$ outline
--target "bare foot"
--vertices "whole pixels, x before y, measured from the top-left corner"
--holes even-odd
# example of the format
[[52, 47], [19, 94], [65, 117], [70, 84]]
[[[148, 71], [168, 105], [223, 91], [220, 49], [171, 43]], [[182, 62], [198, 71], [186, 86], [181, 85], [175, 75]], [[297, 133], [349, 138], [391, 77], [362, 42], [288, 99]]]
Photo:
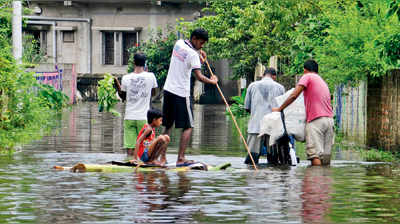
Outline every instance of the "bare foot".
[[195, 163], [197, 163], [193, 160], [178, 160], [176, 163], [177, 166], [182, 165], [189, 165]]
[[160, 162], [161, 166], [165, 166], [167, 163], [166, 159], [160, 159]]

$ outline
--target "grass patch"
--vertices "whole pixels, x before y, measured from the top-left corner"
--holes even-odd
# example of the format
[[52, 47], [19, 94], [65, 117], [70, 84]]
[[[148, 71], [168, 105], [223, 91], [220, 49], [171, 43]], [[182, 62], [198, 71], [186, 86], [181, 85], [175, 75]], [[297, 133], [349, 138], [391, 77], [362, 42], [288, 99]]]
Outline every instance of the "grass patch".
[[[332, 158], [335, 158], [336, 150], [338, 147], [342, 150], [347, 151], [352, 151], [359, 154], [359, 156], [362, 161], [373, 162], [392, 162], [400, 163], [400, 154], [373, 148], [366, 148], [358, 146], [355, 146], [351, 144], [346, 144], [346, 139], [344, 135], [338, 132], [335, 137], [335, 143], [332, 148]], [[302, 160], [306, 160], [306, 147], [305, 143], [301, 142], [296, 142], [296, 153], [298, 157]]]
[[296, 156], [300, 158], [300, 160], [307, 160], [306, 153], [306, 146], [304, 142], [300, 142], [296, 141]]
[[375, 149], [364, 149], [360, 148], [360, 153], [363, 160], [370, 162], [399, 162], [399, 157], [390, 152], [386, 151], [379, 150]]

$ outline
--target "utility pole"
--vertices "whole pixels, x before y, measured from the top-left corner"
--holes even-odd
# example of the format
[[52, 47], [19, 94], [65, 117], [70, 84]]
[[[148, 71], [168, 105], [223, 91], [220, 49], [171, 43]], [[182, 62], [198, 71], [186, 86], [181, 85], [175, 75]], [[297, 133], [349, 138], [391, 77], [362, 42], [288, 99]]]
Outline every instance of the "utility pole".
[[12, 35], [13, 51], [13, 55], [17, 63], [20, 64], [22, 61], [22, 6], [21, 1], [13, 1], [13, 7], [12, 28]]

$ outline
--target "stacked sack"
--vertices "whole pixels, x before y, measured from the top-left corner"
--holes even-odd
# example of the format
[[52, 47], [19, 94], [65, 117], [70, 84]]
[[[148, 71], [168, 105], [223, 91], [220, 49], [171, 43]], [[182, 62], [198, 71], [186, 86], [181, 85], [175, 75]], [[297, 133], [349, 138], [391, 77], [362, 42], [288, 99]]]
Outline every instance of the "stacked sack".
[[[305, 126], [306, 118], [304, 100], [302, 92], [297, 99], [284, 110], [285, 118], [285, 122], [288, 134], [294, 136], [297, 141], [305, 142]], [[276, 140], [280, 138], [284, 133], [283, 123], [282, 122], [280, 112], [273, 112], [264, 116], [261, 122], [260, 128], [260, 132], [259, 137], [265, 134], [271, 135], [270, 136], [269, 146], [275, 144]], [[283, 95], [279, 96], [275, 98], [278, 106], [282, 105], [283, 103], [290, 95], [294, 91], [293, 87]]]

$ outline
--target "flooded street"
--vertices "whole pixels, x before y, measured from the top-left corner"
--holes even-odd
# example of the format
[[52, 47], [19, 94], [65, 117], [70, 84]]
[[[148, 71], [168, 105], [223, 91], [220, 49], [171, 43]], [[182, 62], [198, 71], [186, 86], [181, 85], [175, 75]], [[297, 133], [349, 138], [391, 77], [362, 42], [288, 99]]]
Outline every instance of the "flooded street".
[[[344, 153], [337, 153], [330, 167], [309, 167], [308, 161], [303, 161], [296, 167], [263, 167], [258, 171], [250, 170], [242, 163], [246, 154], [230, 119], [224, 115], [224, 105], [195, 105], [195, 126], [190, 145], [187, 151], [188, 158], [215, 165], [231, 161], [234, 171], [201, 171], [179, 172], [167, 171], [120, 173], [73, 173], [66, 171], [56, 171], [51, 168], [55, 165], [70, 166], [79, 162], [99, 164], [114, 160], [122, 161], [128, 158], [122, 148], [122, 118], [115, 118], [110, 115], [97, 113], [97, 103], [82, 103], [65, 112], [52, 135], [23, 148], [21, 152], [0, 156], [0, 223], [400, 223], [400, 169], [387, 164], [356, 161], [351, 158], [345, 158]], [[177, 129], [173, 134], [167, 157], [169, 162], [175, 162], [179, 135]], [[123, 105], [119, 105], [120, 112]]]

